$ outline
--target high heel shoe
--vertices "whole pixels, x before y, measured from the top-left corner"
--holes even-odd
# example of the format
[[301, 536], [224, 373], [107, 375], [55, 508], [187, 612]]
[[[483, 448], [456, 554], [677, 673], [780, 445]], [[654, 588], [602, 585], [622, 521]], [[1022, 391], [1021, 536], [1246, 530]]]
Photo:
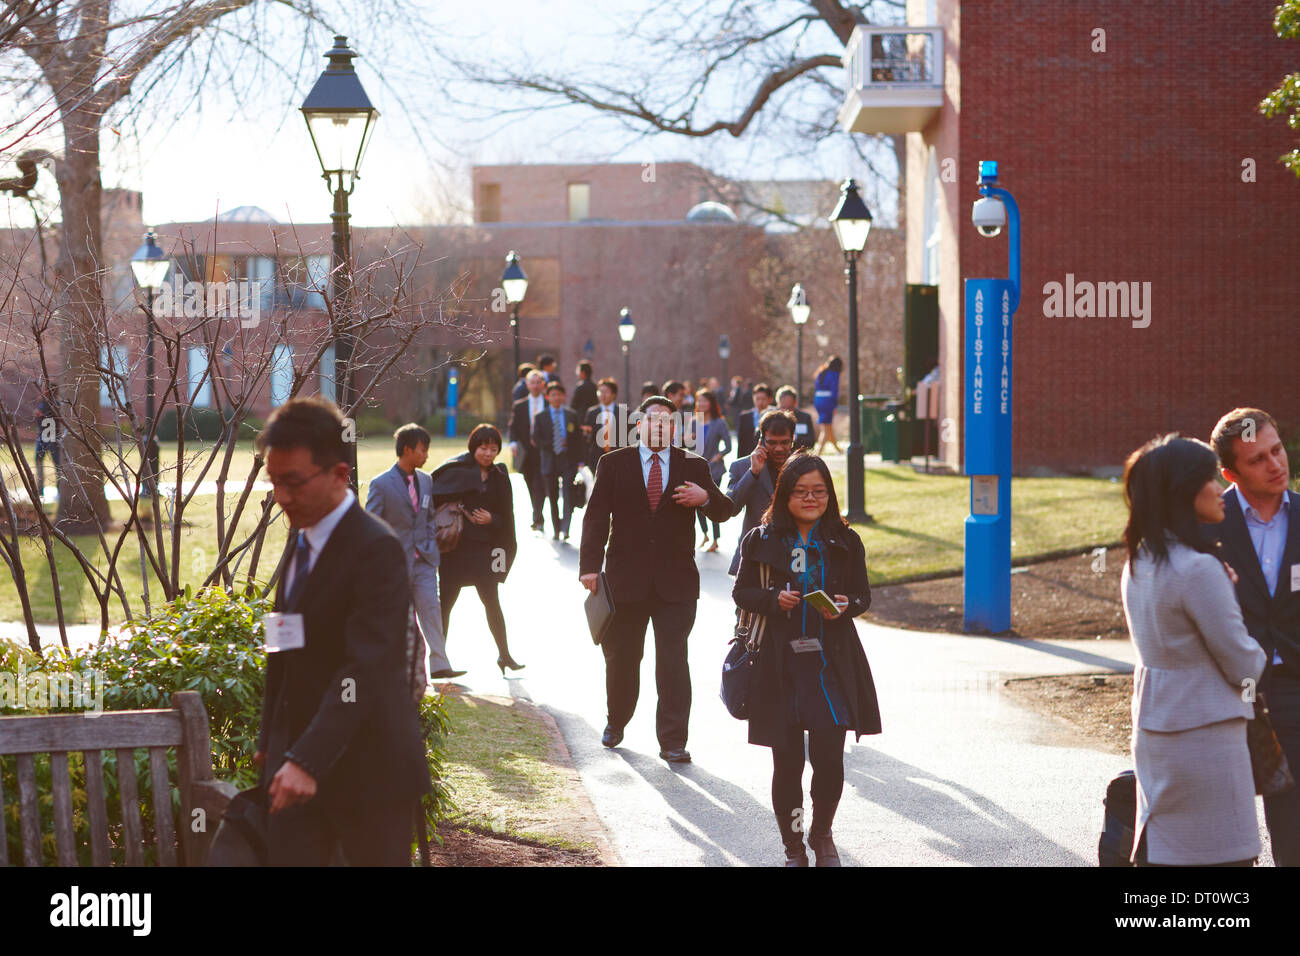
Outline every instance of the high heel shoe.
[[511, 657], [499, 658], [497, 660], [497, 664], [501, 671], [503, 677], [505, 677], [507, 668], [516, 671], [524, 668], [526, 665], [520, 664], [516, 662]]

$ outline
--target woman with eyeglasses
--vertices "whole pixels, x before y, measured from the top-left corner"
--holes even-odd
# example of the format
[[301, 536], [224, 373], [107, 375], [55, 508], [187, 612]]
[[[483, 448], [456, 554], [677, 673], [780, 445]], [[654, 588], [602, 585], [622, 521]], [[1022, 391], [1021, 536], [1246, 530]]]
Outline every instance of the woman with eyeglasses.
[[[855, 732], [855, 739], [882, 732], [874, 681], [852, 619], [867, 610], [871, 601], [863, 543], [841, 516], [829, 470], [820, 457], [797, 452], [782, 466], [773, 499], [760, 524], [745, 535], [733, 598], [740, 609], [764, 615], [766, 624], [749, 686], [749, 742], [773, 749], [772, 805], [785, 849], [785, 866], [809, 866], [803, 835], [806, 831], [818, 866], [841, 865], [832, 837], [832, 824], [844, 783], [843, 755], [846, 732]], [[813, 773], [811, 822], [804, 816], [802, 782], [805, 754], [805, 735]], [[768, 583], [764, 587], [762, 569], [766, 568]]]

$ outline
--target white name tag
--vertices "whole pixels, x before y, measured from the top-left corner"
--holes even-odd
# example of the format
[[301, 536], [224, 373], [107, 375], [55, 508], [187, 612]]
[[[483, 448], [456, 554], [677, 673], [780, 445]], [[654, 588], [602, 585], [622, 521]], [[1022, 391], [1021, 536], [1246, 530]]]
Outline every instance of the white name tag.
[[423, 495], [421, 506], [421, 510], [428, 509], [430, 500], [430, 496], [427, 493]]
[[302, 615], [297, 613], [288, 613], [272, 612], [264, 615], [263, 621], [265, 629], [267, 652], [274, 652], [299, 649], [305, 647], [305, 635]]
[[1300, 564], [1293, 564], [1291, 567], [1291, 591], [1293, 592], [1300, 591]]
[[808, 428], [807, 424], [803, 423], [798, 423], [795, 427], [795, 433], [801, 435], [808, 433]]
[[795, 653], [816, 652], [821, 651], [821, 645], [819, 640], [815, 638], [804, 638], [790, 641], [791, 648]]

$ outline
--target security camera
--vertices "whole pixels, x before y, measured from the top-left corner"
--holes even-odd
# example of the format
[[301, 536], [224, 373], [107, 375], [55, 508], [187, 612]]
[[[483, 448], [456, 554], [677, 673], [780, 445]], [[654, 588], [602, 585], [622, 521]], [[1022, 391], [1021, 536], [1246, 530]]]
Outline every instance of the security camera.
[[992, 197], [985, 197], [978, 200], [973, 204], [971, 217], [973, 223], [981, 235], [990, 238], [998, 236], [1006, 222], [1006, 210], [1002, 200]]

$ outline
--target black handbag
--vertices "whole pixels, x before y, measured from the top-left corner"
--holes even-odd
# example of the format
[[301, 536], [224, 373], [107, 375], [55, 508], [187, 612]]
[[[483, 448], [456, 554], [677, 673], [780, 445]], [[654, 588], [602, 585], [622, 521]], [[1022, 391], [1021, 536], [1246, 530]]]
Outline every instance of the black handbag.
[[1263, 692], [1257, 691], [1254, 700], [1255, 718], [1247, 722], [1247, 741], [1251, 759], [1253, 775], [1257, 794], [1268, 797], [1284, 793], [1296, 785], [1287, 760], [1272, 726]]
[[[750, 690], [754, 668], [767, 625], [766, 615], [741, 609], [729, 648], [723, 663], [720, 696], [729, 713], [737, 719], [746, 720], [750, 717]], [[770, 579], [770, 570], [766, 564], [759, 564], [760, 585], [767, 589]]]
[[268, 865], [267, 819], [269, 802], [267, 793], [261, 786], [240, 792], [232, 797], [214, 836], [205, 863], [210, 867], [264, 867]]

